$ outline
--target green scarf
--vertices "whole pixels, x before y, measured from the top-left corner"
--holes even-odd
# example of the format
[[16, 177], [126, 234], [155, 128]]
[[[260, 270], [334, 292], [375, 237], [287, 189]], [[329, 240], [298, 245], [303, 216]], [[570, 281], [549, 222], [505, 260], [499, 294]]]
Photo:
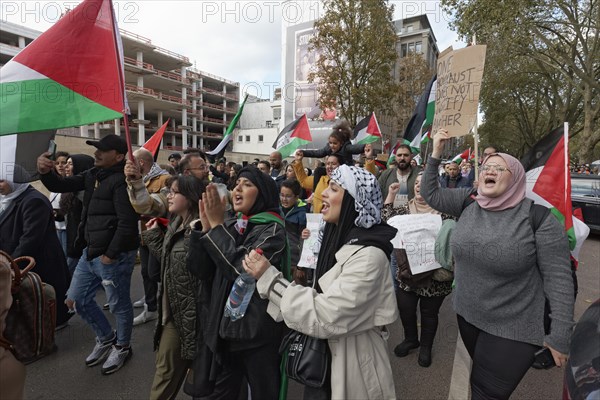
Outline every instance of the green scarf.
[[[257, 225], [275, 223], [279, 224], [283, 228], [285, 229], [284, 219], [278, 214], [274, 212], [262, 212], [249, 217], [248, 222]], [[292, 281], [291, 270], [291, 254], [287, 237], [286, 234], [284, 253], [280, 263], [279, 269], [283, 274], [283, 275], [288, 281]], [[238, 218], [242, 218], [242, 214], [238, 213]]]

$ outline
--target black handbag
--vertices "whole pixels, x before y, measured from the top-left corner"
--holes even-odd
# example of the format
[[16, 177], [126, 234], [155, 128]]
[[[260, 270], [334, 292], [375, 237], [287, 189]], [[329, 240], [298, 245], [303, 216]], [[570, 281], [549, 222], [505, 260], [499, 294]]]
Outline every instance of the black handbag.
[[326, 339], [320, 339], [312, 337], [296, 331], [290, 331], [285, 337], [280, 348], [280, 352], [285, 358], [285, 371], [288, 377], [306, 386], [317, 388], [321, 388], [327, 380], [331, 361], [331, 357]]

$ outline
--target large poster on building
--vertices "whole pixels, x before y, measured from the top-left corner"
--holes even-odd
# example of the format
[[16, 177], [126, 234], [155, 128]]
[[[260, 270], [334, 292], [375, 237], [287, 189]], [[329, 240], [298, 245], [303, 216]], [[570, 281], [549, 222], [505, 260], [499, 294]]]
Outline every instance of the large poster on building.
[[319, 106], [317, 87], [318, 82], [309, 83], [308, 78], [310, 73], [315, 71], [316, 65], [319, 55], [319, 51], [309, 51], [309, 43], [314, 34], [313, 28], [295, 32], [295, 46], [294, 53], [295, 57], [294, 64], [294, 119], [306, 114], [308, 119], [329, 119], [333, 120], [335, 117], [335, 111], [328, 110], [324, 113]]

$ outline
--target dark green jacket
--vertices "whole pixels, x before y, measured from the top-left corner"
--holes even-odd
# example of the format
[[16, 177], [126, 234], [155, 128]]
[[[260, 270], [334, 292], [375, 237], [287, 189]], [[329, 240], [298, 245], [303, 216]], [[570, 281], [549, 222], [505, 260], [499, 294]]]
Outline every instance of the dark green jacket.
[[165, 233], [159, 228], [148, 230], [142, 233], [144, 243], [149, 249], [161, 262], [161, 280], [158, 301], [158, 321], [154, 341], [155, 351], [158, 347], [162, 331], [162, 321], [164, 313], [163, 306], [163, 297], [166, 293], [168, 301], [169, 314], [180, 336], [182, 358], [188, 360], [194, 359], [196, 351], [196, 308], [198, 291], [200, 286], [199, 280], [192, 275], [187, 269], [186, 262], [190, 229], [181, 225], [182, 221], [180, 217], [176, 217], [169, 224]]

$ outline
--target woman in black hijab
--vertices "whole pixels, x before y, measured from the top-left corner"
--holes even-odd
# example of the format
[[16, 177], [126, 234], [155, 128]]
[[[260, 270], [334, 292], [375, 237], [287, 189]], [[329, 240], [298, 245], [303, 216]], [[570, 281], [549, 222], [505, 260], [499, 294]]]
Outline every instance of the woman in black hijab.
[[[73, 273], [86, 245], [83, 235], [80, 235], [78, 242], [78, 230], [81, 220], [81, 215], [83, 207], [83, 191], [79, 192], [62, 193], [59, 205], [62, 214], [65, 215], [67, 240], [67, 264], [72, 277]], [[89, 169], [94, 166], [94, 158], [88, 155], [82, 154], [76, 154], [70, 156], [67, 161], [66, 170], [66, 176], [71, 176], [76, 175]]]
[[213, 358], [208, 379], [216, 383], [214, 390], [206, 399], [235, 398], [244, 387], [244, 377], [250, 386], [252, 397], [256, 399], [277, 399], [280, 388], [280, 356], [278, 350], [285, 325], [276, 322], [267, 315], [268, 302], [254, 293], [243, 318], [233, 321], [224, 314], [225, 305], [235, 279], [244, 272], [242, 261], [249, 251], [260, 248], [266, 258], [289, 278], [289, 251], [282, 217], [279, 212], [279, 198], [276, 185], [272, 178], [252, 166], [248, 166], [239, 171], [231, 200], [236, 217], [225, 220], [225, 207], [214, 184], [209, 185], [200, 202], [200, 221], [193, 224], [187, 263], [190, 271], [202, 281], [201, 305], [198, 318], [202, 338]]

